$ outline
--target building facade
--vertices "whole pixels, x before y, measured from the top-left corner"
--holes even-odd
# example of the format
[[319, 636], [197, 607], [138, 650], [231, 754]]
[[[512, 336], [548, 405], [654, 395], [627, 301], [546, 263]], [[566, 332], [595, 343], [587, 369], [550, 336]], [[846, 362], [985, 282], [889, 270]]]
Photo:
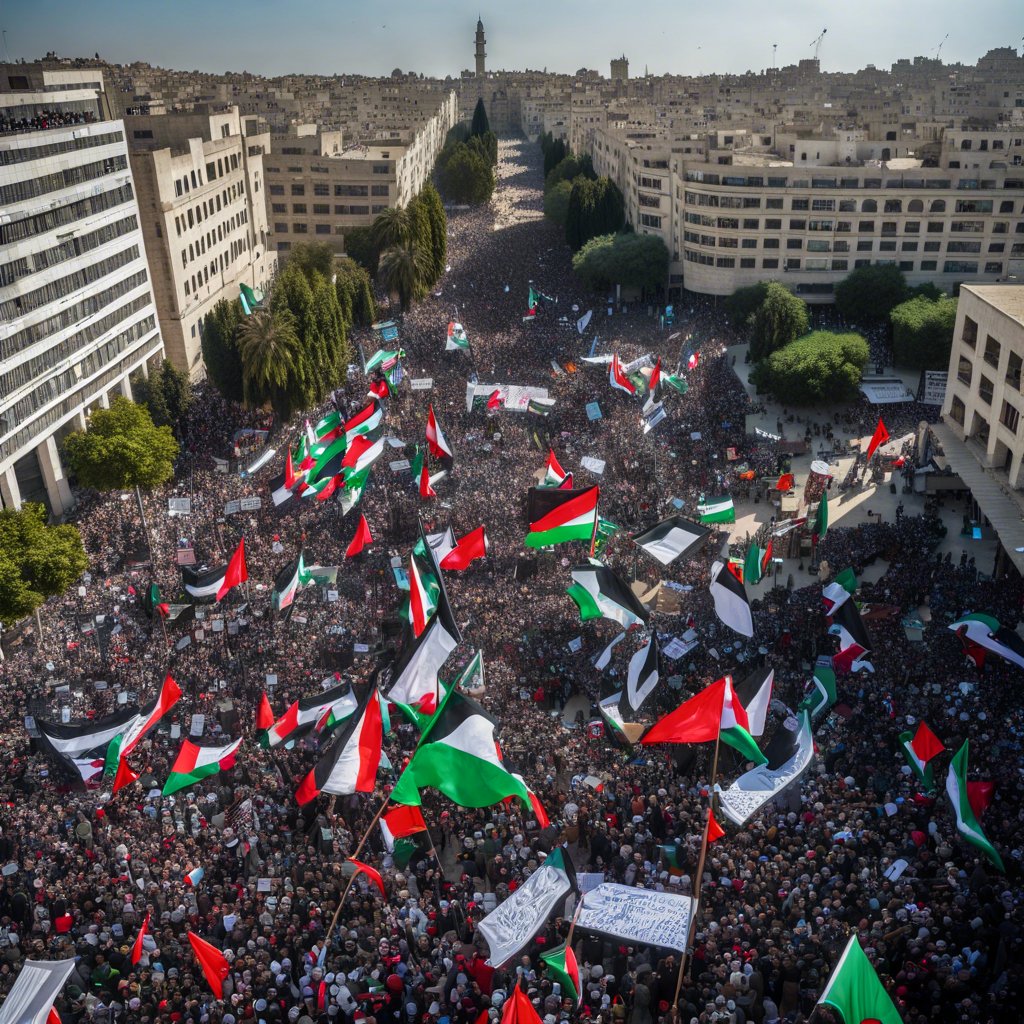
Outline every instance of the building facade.
[[195, 379], [205, 376], [201, 346], [204, 320], [221, 299], [237, 299], [241, 282], [254, 289], [266, 289], [276, 270], [276, 255], [269, 245], [263, 161], [270, 144], [269, 132], [246, 134], [236, 106], [214, 113], [203, 112], [125, 117], [132, 167], [165, 348], [172, 363]]
[[24, 500], [43, 501], [56, 516], [72, 508], [73, 497], [60, 456], [61, 441], [74, 429], [84, 429], [90, 410], [107, 405], [114, 394], [131, 395], [130, 377], [164, 355], [123, 121], [110, 119], [100, 70], [47, 70], [31, 65], [0, 66], [0, 505], [17, 508]]

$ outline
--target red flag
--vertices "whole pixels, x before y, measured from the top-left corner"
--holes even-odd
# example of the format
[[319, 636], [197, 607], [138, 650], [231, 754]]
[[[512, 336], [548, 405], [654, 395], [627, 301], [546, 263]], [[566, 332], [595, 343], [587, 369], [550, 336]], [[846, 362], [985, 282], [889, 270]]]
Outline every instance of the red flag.
[[60, 1016], [55, 1007], [51, 1006], [48, 1013], [47, 1020], [47, 1024], [62, 1024]]
[[522, 990], [517, 982], [511, 997], [506, 999], [503, 1005], [500, 1024], [541, 1024], [541, 1020], [529, 998]]
[[371, 380], [368, 385], [370, 392], [379, 398], [383, 399], [389, 397], [389, 391], [387, 383], [383, 380], [379, 381], [373, 381]]
[[573, 477], [573, 473], [569, 472], [558, 486], [558, 489], [570, 490], [574, 489]]
[[155, 606], [155, 609], [162, 619], [170, 616], [170, 606], [166, 603], [160, 603]]
[[967, 793], [970, 806], [976, 817], [980, 820], [987, 809], [991, 804], [994, 797], [995, 785], [993, 781], [967, 781]]
[[361, 872], [365, 874], [370, 882], [372, 882], [379, 890], [382, 896], [386, 898], [386, 894], [383, 880], [379, 872], [371, 866], [353, 858], [349, 858], [348, 862], [354, 866], [357, 873]]
[[286, 455], [285, 478], [285, 486], [289, 491], [294, 487], [296, 480], [294, 472], [292, 456], [290, 448], [289, 448]]
[[641, 744], [709, 742], [718, 739], [726, 693], [727, 678], [722, 677], [680, 705], [653, 725], [640, 740]]
[[880, 416], [875, 432], [872, 437], [867, 450], [866, 459], [869, 461], [879, 445], [888, 441], [890, 436], [885, 426], [883, 421]]
[[199, 938], [194, 932], [188, 931], [188, 937], [194, 953], [203, 971], [205, 977], [210, 987], [217, 999], [223, 999], [223, 983], [229, 972], [228, 962], [221, 951], [217, 947]]
[[715, 818], [711, 809], [712, 808], [708, 808], [707, 815], [707, 833], [708, 843], [714, 842], [726, 834]]
[[256, 727], [257, 731], [264, 731], [269, 729], [273, 725], [276, 720], [266, 693], [264, 692], [261, 697], [256, 714]]
[[228, 565], [224, 579], [216, 596], [218, 603], [226, 595], [229, 590], [249, 579], [245, 560], [244, 543], [244, 538], [242, 538]]
[[502, 407], [503, 401], [501, 395], [500, 389], [495, 389], [489, 397], [487, 403], [487, 409], [490, 411], [494, 411]]
[[661, 372], [661, 360], [659, 356], [650, 376], [649, 385], [649, 390], [651, 394], [654, 394], [657, 387], [660, 382]]
[[399, 839], [428, 830], [419, 806], [409, 805], [410, 806], [399, 805], [393, 810], [384, 815], [382, 819], [393, 838]]
[[150, 919], [150, 914], [147, 913], [134, 943], [131, 955], [131, 961], [133, 965], [137, 965], [142, 956], [143, 948], [143, 941], [149, 927]]
[[456, 546], [440, 561], [440, 568], [447, 570], [461, 571], [465, 569], [475, 560], [486, 556], [489, 546], [483, 525], [456, 541]]
[[373, 543], [373, 539], [366, 519], [365, 514], [361, 514], [355, 535], [352, 541], [346, 550], [345, 558], [351, 558], [361, 553], [369, 544]]
[[429, 615], [427, 592], [421, 580], [415, 555], [411, 555], [410, 560], [410, 568], [408, 576], [410, 588], [409, 604], [410, 622], [415, 637], [419, 637], [425, 629]]
[[778, 481], [774, 489], [781, 492], [787, 492], [793, 489], [795, 485], [795, 478], [793, 473], [785, 473], [780, 476]]
[[420, 474], [419, 490], [421, 498], [426, 499], [436, 498], [436, 493], [431, 486], [428, 468], [425, 461]]
[[140, 775], [133, 771], [125, 758], [120, 758], [113, 785], [112, 795], [116, 795], [121, 789], [137, 781]]

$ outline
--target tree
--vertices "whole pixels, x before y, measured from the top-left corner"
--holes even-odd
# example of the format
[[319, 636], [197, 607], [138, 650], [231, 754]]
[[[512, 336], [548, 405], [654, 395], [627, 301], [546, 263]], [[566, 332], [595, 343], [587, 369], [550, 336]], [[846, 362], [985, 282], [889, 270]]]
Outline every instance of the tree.
[[304, 404], [296, 393], [296, 384], [302, 382], [305, 376], [302, 361], [302, 347], [298, 334], [296, 318], [288, 308], [281, 306], [256, 311], [246, 319], [239, 331], [238, 340], [243, 366], [243, 383], [246, 405], [257, 407], [269, 401], [282, 417], [287, 419], [296, 405]]
[[482, 97], [477, 100], [470, 127], [470, 136], [481, 136], [490, 131], [489, 121]]
[[806, 333], [809, 328], [809, 317], [806, 303], [779, 283], [771, 282], [766, 286], [763, 300], [750, 316], [748, 322], [751, 334], [750, 345], [750, 356], [753, 361], [759, 361]]
[[151, 371], [148, 378], [139, 375], [133, 379], [133, 390], [137, 401], [147, 407], [154, 423], [158, 426], [171, 426], [173, 430], [183, 423], [193, 398], [191, 382], [187, 373], [176, 370], [166, 358], [159, 367]]
[[453, 202], [479, 204], [487, 202], [493, 193], [495, 178], [493, 169], [479, 152], [464, 143], [459, 143], [449, 152], [442, 153], [443, 160], [439, 160], [438, 169], [439, 184], [446, 197]]
[[585, 154], [581, 157], [570, 155], [566, 157], [545, 176], [545, 193], [563, 181], [572, 181], [581, 176], [593, 180], [597, 177], [589, 154]]
[[920, 295], [911, 299], [894, 308], [890, 315], [893, 331], [893, 348], [895, 361], [898, 365], [921, 369], [945, 370], [948, 366], [953, 339], [958, 300], [941, 294], [935, 301]]
[[345, 252], [348, 257], [365, 269], [371, 277], [376, 276], [379, 257], [379, 251], [373, 241], [371, 227], [353, 227], [345, 229], [344, 238]]
[[298, 268], [309, 280], [314, 273], [318, 273], [328, 279], [332, 276], [335, 257], [334, 251], [330, 244], [325, 242], [308, 242], [296, 244], [288, 255], [287, 262], [289, 266]]
[[568, 150], [564, 141], [560, 139], [552, 142], [544, 153], [544, 173], [546, 177], [550, 171], [560, 163], [568, 155]]
[[46, 508], [42, 504], [26, 503], [20, 510], [0, 509], [0, 622], [9, 626], [37, 611], [47, 598], [60, 595], [88, 569], [88, 561], [78, 529], [70, 525], [48, 526]]
[[867, 341], [859, 334], [816, 331], [802, 337], [774, 352], [754, 368], [751, 377], [759, 391], [768, 391], [779, 401], [788, 405], [802, 406], [848, 401], [857, 396], [863, 368], [870, 356]]
[[426, 255], [426, 263], [425, 274], [421, 281], [416, 297], [421, 299], [438, 279], [444, 267], [438, 268], [434, 248], [434, 243], [429, 214], [421, 197], [417, 195], [407, 204], [411, 229], [411, 238]]
[[371, 227], [371, 236], [374, 246], [379, 253], [393, 246], [399, 246], [407, 244], [413, 236], [413, 228], [408, 207], [389, 207], [381, 212], [375, 219]]
[[768, 287], [767, 281], [738, 289], [723, 301], [723, 307], [733, 325], [740, 329], [747, 327], [751, 316], [764, 300]]
[[669, 257], [667, 248], [660, 236], [631, 234], [607, 234], [590, 239], [573, 258], [573, 269], [582, 282], [596, 291], [605, 291], [616, 284], [649, 292], [656, 292], [664, 286], [668, 271]]
[[847, 321], [864, 326], [873, 326], [885, 322], [894, 308], [909, 297], [908, 288], [903, 273], [893, 264], [863, 266], [854, 270], [835, 287], [835, 304], [837, 310]]
[[432, 250], [435, 272], [434, 281], [439, 280], [446, 271], [447, 261], [447, 218], [440, 195], [437, 190], [431, 182], [427, 182], [421, 191], [420, 196], [426, 208], [430, 224]]
[[570, 198], [572, 190], [572, 185], [569, 181], [561, 180], [545, 192], [544, 199], [544, 215], [557, 225], [564, 228], [567, 220]]
[[621, 230], [625, 220], [623, 196], [615, 184], [605, 176], [592, 181], [584, 177], [579, 177], [573, 182], [566, 219], [566, 240], [575, 253], [591, 238]]
[[407, 310], [412, 301], [421, 289], [425, 274], [429, 273], [429, 254], [415, 242], [402, 246], [394, 246], [382, 253], [378, 273], [382, 284], [389, 294], [397, 296], [403, 311]]
[[367, 327], [376, 319], [376, 308], [369, 275], [365, 269], [350, 258], [342, 257], [336, 261], [335, 271], [336, 277], [335, 285], [341, 311], [347, 323], [354, 326]]
[[237, 329], [243, 317], [239, 300], [222, 300], [216, 304], [206, 320], [202, 334], [202, 352], [208, 378], [226, 400], [240, 403], [243, 401], [242, 378], [242, 365], [236, 339]]

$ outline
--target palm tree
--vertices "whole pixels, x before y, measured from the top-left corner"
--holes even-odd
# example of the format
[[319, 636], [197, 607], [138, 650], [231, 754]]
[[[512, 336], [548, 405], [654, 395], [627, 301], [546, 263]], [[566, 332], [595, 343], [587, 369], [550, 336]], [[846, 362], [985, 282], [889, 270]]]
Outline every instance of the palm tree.
[[246, 403], [251, 406], [260, 405], [285, 388], [295, 364], [301, 359], [302, 351], [295, 318], [288, 309], [261, 309], [255, 311], [240, 324], [237, 339], [243, 374], [243, 391]]
[[382, 253], [378, 268], [378, 277], [389, 295], [397, 295], [404, 313], [413, 299], [423, 294], [429, 277], [431, 260], [429, 251], [415, 242], [410, 242], [404, 245], [393, 245]]
[[389, 207], [382, 211], [376, 218], [371, 227], [371, 238], [378, 254], [393, 246], [404, 245], [411, 241], [413, 228], [407, 209], [403, 207]]

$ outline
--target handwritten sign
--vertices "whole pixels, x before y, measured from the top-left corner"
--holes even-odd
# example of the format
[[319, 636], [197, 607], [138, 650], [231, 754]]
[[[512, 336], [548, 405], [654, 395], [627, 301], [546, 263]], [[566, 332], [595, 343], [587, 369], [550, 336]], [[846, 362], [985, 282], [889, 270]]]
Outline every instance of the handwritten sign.
[[686, 948], [688, 931], [695, 901], [689, 897], [670, 893], [652, 891], [606, 882], [586, 893], [577, 921], [577, 928], [603, 933], [637, 943], [682, 951]]

